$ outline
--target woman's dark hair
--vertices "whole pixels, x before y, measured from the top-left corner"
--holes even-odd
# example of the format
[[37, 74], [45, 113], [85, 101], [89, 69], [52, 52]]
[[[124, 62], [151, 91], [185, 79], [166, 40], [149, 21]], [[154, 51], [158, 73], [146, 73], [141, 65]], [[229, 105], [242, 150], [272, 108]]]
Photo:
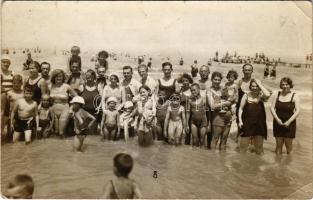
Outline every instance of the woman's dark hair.
[[57, 75], [62, 74], [63, 78], [63, 84], [65, 81], [66, 77], [64, 71], [60, 69], [56, 69], [52, 71], [51, 76], [51, 83], [54, 84], [55, 84], [55, 79]]
[[86, 72], [86, 74], [89, 73], [94, 77], [95, 80], [97, 76], [96, 75], [95, 71], [91, 69], [88, 69]]
[[142, 85], [139, 89], [139, 91], [142, 89], [144, 89], [148, 91], [150, 97], [151, 93], [151, 89], [146, 85]]
[[166, 66], [170, 66], [171, 70], [172, 68], [172, 64], [169, 62], [165, 62], [163, 63], [162, 64], [162, 69]]
[[188, 79], [190, 84], [194, 83], [193, 82], [193, 80], [189, 74], [185, 73], [184, 72], [180, 78], [179, 82], [183, 83], [182, 82], [183, 78]]
[[211, 82], [216, 76], [221, 78], [222, 80], [223, 78], [223, 77], [221, 73], [216, 71], [212, 73], [211, 78]]
[[235, 79], [236, 81], [238, 77], [238, 73], [234, 70], [230, 70], [230, 72], [229, 70], [226, 76], [227, 79], [231, 77], [232, 75]]
[[37, 69], [38, 73], [41, 73], [41, 68], [40, 64], [36, 61], [32, 61], [30, 64], [30, 67], [32, 65]]
[[251, 79], [249, 86], [250, 91], [251, 90], [252, 84], [255, 83], [258, 87], [259, 88], [258, 84], [256, 83], [255, 79]]
[[98, 53], [98, 57], [105, 57], [103, 58], [107, 59], [109, 55], [108, 52], [107, 52], [103, 50]]
[[116, 155], [113, 160], [114, 160], [114, 165], [117, 170], [117, 176], [128, 177], [128, 176], [131, 171], [133, 167], [133, 161], [132, 157], [128, 154], [122, 153], [120, 153]]
[[280, 82], [280, 87], [282, 90], [282, 83], [284, 82], [289, 83], [287, 84], [291, 87], [289, 88], [293, 88], [293, 82], [291, 78], [287, 77], [283, 77]]

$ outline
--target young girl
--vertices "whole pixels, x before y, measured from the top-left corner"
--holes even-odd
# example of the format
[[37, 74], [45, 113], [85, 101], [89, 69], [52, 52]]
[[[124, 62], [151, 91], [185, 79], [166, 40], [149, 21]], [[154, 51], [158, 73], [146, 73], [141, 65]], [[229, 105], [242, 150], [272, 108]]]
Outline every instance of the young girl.
[[[193, 80], [189, 74], [185, 73], [184, 73], [181, 78], [182, 85], [181, 90], [181, 104], [184, 108], [186, 111], [187, 106], [187, 102], [189, 97], [191, 96], [190, 85], [191, 84], [193, 83]], [[189, 129], [189, 132], [186, 132], [185, 140], [185, 144], [188, 145], [190, 145], [191, 133]], [[190, 121], [187, 121], [188, 125], [190, 126]]]
[[168, 139], [166, 135], [165, 136], [163, 131], [164, 125], [164, 123], [168, 107], [170, 103], [170, 101], [165, 99], [166, 96], [165, 91], [159, 91], [158, 100], [157, 99], [156, 110], [156, 125], [157, 139], [159, 140], [163, 140], [168, 143]]
[[82, 96], [85, 101], [85, 104], [83, 108], [97, 119], [97, 123], [95, 123], [93, 127], [90, 130], [90, 134], [97, 134], [98, 127], [97, 126], [101, 121], [101, 116], [98, 115], [96, 108], [100, 105], [101, 99], [101, 98], [98, 91], [95, 80], [96, 78], [96, 74], [92, 69], [88, 69], [86, 73], [86, 82], [84, 86], [84, 88], [81, 94], [81, 98]]
[[[10, 104], [6, 106], [5, 111], [5, 115], [8, 116], [9, 116], [14, 106], [18, 99], [22, 99], [23, 97], [23, 92], [22, 87], [21, 89], [23, 83], [23, 79], [21, 75], [14, 75], [13, 78], [13, 89], [7, 92], [7, 103]], [[12, 133], [11, 129], [14, 128], [10, 126], [10, 123], [7, 123], [7, 132], [6, 139], [11, 140], [12, 140]]]
[[126, 101], [124, 105], [124, 110], [122, 114], [120, 116], [120, 128], [122, 133], [123, 131], [124, 135], [124, 136], [126, 143], [129, 137], [129, 136], [133, 136], [134, 134], [135, 119], [133, 113], [134, 108], [134, 104], [130, 101]]
[[137, 111], [139, 115], [138, 120], [137, 128], [138, 132], [138, 139], [139, 145], [146, 146], [150, 145], [152, 143], [153, 139], [152, 128], [153, 130], [153, 121], [155, 117], [155, 106], [152, 98], [151, 97], [151, 91], [149, 87], [145, 85], [144, 85], [139, 88], [140, 98], [140, 99], [137, 103]]
[[92, 127], [96, 120], [93, 116], [83, 109], [82, 107], [85, 103], [83, 98], [79, 96], [75, 96], [70, 103], [71, 103], [73, 112], [74, 124], [75, 128], [74, 129], [76, 134], [74, 138], [74, 146], [76, 150], [81, 152], [82, 151], [82, 147], [84, 140], [86, 137], [89, 129]]
[[107, 138], [107, 139], [112, 140], [110, 139], [116, 140], [119, 138], [120, 134], [120, 130], [119, 121], [120, 117], [119, 113], [116, 109], [117, 100], [115, 97], [111, 97], [107, 99], [107, 109], [103, 110], [103, 114], [101, 124], [101, 135], [103, 136], [102, 141]]
[[[191, 95], [187, 103], [187, 114], [186, 118], [187, 122], [191, 119], [191, 130], [193, 143], [194, 146], [203, 146], [205, 143], [205, 137], [207, 129], [208, 123], [206, 112], [207, 106], [205, 97], [201, 96], [200, 93], [200, 88], [199, 84], [195, 83], [191, 85]], [[189, 126], [187, 126], [187, 128], [186, 133], [190, 130]]]
[[180, 105], [180, 94], [178, 93], [174, 93], [171, 99], [171, 103], [167, 110], [164, 126], [164, 135], [168, 135], [169, 141], [170, 144], [174, 144], [176, 145], [181, 144], [182, 135], [184, 130], [186, 127], [185, 111], [184, 107]]
[[137, 184], [136, 184], [134, 180], [130, 179], [129, 178], [128, 176], [131, 171], [133, 167], [133, 160], [131, 156], [127, 154], [123, 153], [120, 153], [115, 156], [113, 160], [114, 164], [113, 170], [115, 175], [116, 175], [116, 179], [112, 180], [111, 179], [105, 188], [103, 196], [100, 198], [109, 199], [138, 199], [142, 198], [142, 195]]
[[50, 96], [45, 94], [45, 95], [42, 96], [41, 103], [38, 107], [39, 125], [38, 130], [38, 134], [37, 136], [41, 137], [46, 138], [51, 134], [53, 125], [54, 123], [54, 118], [50, 109], [51, 105], [51, 101]]
[[32, 92], [31, 88], [26, 87], [24, 91], [24, 98], [17, 100], [16, 104], [15, 104], [11, 113], [11, 128], [12, 126], [14, 130], [13, 137], [13, 142], [17, 142], [19, 139], [22, 132], [25, 134], [25, 144], [29, 144], [31, 141], [31, 136], [34, 131], [36, 127], [36, 120], [38, 123], [38, 117], [37, 115], [38, 111], [38, 107], [36, 102], [32, 99], [33, 95], [33, 90]]

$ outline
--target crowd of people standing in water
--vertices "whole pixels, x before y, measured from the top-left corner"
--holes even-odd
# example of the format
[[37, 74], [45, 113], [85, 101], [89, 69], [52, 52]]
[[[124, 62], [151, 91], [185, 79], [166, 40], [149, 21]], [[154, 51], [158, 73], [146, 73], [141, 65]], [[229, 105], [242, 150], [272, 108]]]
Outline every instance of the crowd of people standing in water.
[[[50, 62], [45, 61], [41, 63], [33, 60], [29, 57], [24, 65], [27, 72], [23, 75], [14, 73], [10, 67], [11, 60], [7, 55], [2, 55], [1, 62], [1, 125], [2, 141], [8, 141], [19, 142], [22, 135], [27, 145], [35, 138], [47, 138], [54, 134], [62, 138], [74, 135], [74, 145], [77, 150], [81, 151], [84, 139], [90, 134], [100, 134], [101, 141], [122, 139], [127, 142], [131, 137], [138, 136], [138, 143], [142, 146], [152, 145], [153, 140], [161, 140], [171, 145], [187, 145], [198, 146], [202, 148], [225, 150], [231, 125], [235, 118], [238, 129], [238, 144], [241, 152], [246, 152], [249, 145], [253, 145], [257, 154], [263, 154], [263, 142], [267, 137], [266, 113], [264, 104], [273, 94], [271, 110], [273, 117], [273, 130], [276, 141], [276, 153], [281, 154], [284, 143], [288, 154], [292, 151], [292, 143], [296, 133], [296, 119], [299, 113], [299, 97], [293, 90], [293, 81], [287, 77], [282, 78], [279, 85], [280, 90], [274, 93], [266, 88], [261, 81], [253, 77], [253, 66], [245, 63], [242, 67], [243, 78], [239, 78], [236, 70], [230, 70], [226, 75], [227, 82], [222, 85], [223, 74], [217, 71], [210, 74], [210, 66], [206, 65], [199, 67], [194, 62], [191, 72], [182, 73], [177, 79], [172, 77], [173, 66], [171, 62], [165, 62], [160, 66], [164, 76], [156, 81], [149, 74], [149, 66], [142, 63], [135, 67], [127, 65], [123, 67], [123, 78], [113, 72], [107, 76], [109, 54], [105, 51], [100, 51], [97, 56], [97, 61], [94, 69], [89, 69], [85, 72], [82, 71], [82, 61], [80, 57], [80, 47], [73, 46], [66, 71], [59, 69], [51, 70]], [[141, 80], [134, 80], [133, 74], [137, 70]]]

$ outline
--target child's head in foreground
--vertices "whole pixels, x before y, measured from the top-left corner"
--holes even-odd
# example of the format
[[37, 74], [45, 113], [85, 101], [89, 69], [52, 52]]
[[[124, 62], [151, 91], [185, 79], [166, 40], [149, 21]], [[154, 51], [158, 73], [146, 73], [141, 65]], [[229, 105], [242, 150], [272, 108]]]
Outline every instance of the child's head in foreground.
[[33, 195], [34, 189], [34, 183], [32, 179], [29, 175], [23, 174], [18, 174], [20, 175], [16, 175], [14, 179], [8, 184], [7, 189], [5, 195], [7, 198], [22, 199], [31, 199]]
[[128, 176], [131, 171], [133, 167], [133, 161], [132, 157], [128, 154], [124, 153], [120, 153], [116, 155], [113, 160], [114, 160], [114, 172], [117, 177], [124, 177], [128, 178]]

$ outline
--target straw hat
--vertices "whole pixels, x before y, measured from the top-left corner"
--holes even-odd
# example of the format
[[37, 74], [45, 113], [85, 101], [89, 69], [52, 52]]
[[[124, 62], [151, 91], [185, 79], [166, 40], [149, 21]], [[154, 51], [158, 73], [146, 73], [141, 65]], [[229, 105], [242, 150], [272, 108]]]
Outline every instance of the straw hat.
[[71, 101], [70, 104], [77, 103], [84, 105], [85, 103], [84, 99], [83, 98], [79, 96], [75, 96]]

